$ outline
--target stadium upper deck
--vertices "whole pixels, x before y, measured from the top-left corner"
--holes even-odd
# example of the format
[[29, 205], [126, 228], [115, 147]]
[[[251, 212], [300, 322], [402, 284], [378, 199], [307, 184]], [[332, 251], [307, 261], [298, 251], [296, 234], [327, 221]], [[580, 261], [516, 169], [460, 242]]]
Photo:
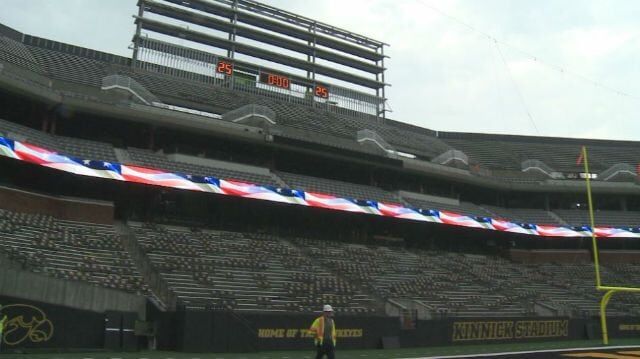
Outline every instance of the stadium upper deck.
[[[136, 122], [146, 122], [154, 126], [179, 127], [187, 131], [197, 132], [205, 127], [209, 133], [238, 133], [255, 131], [254, 140], [266, 145], [285, 146], [306, 150], [315, 148], [357, 161], [364, 158], [378, 166], [388, 166], [397, 170], [493, 188], [558, 192], [580, 192], [582, 185], [575, 180], [583, 169], [575, 163], [581, 145], [589, 146], [592, 172], [598, 176], [593, 188], [597, 191], [631, 194], [639, 193], [637, 182], [637, 160], [640, 154], [640, 143], [632, 142], [439, 132], [379, 117], [334, 112], [330, 108], [298, 104], [280, 93], [265, 91], [252, 93], [204, 82], [202, 75], [155, 65], [142, 68], [131, 66], [131, 59], [19, 33], [2, 25], [0, 29], [0, 78], [4, 89], [17, 91], [51, 104], [63, 103], [82, 111], [115, 115]], [[246, 105], [266, 106], [274, 118], [243, 123], [227, 115]], [[125, 85], [110, 86], [109, 81], [126, 81]], [[124, 91], [126, 95], [109, 90], [115, 87]], [[250, 111], [248, 118], [261, 118]], [[187, 116], [190, 121], [182, 121]]]

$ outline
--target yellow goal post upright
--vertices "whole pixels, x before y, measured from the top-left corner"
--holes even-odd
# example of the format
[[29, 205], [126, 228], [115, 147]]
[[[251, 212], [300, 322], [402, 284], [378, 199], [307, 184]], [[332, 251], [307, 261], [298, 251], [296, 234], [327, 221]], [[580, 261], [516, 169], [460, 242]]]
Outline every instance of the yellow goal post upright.
[[640, 288], [636, 287], [623, 287], [602, 285], [600, 273], [599, 257], [596, 233], [595, 232], [595, 224], [592, 195], [588, 162], [587, 150], [586, 146], [582, 146], [581, 158], [583, 159], [587, 191], [589, 213], [590, 221], [592, 242], [595, 273], [596, 285], [596, 290], [605, 292], [600, 302], [600, 318], [602, 330], [602, 339], [604, 346], [609, 344], [606, 316], [606, 308], [611, 297], [618, 292], [633, 292], [640, 293]]

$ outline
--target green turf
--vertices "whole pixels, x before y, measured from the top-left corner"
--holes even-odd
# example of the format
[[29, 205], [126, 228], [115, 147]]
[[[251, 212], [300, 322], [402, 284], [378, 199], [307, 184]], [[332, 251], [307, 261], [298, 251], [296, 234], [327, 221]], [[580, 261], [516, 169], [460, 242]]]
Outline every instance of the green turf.
[[[602, 346], [600, 340], [563, 341], [534, 343], [449, 346], [444, 347], [414, 348], [387, 350], [342, 350], [338, 347], [337, 357], [341, 359], [364, 359], [416, 358], [428, 356], [466, 354], [475, 354], [501, 352], [522, 351]], [[101, 359], [119, 358], [124, 359], [139, 359], [143, 358], [152, 359], [246, 359], [313, 359], [314, 355], [313, 348], [307, 351], [267, 352], [244, 354], [210, 353], [186, 353], [155, 351], [143, 351], [134, 353], [101, 352], [79, 353], [51, 353], [29, 354], [0, 354], [0, 359], [82, 359], [86, 358]], [[613, 340], [610, 345], [640, 345], [640, 338], [636, 339], [623, 339]]]

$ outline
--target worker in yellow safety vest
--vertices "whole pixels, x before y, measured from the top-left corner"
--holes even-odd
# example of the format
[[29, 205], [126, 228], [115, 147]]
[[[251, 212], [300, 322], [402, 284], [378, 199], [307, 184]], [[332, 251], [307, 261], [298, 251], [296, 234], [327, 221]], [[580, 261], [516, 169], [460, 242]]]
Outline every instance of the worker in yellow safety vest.
[[336, 333], [336, 326], [333, 317], [333, 308], [329, 305], [324, 305], [323, 310], [323, 315], [315, 319], [309, 330], [314, 334], [314, 340], [317, 350], [316, 359], [322, 359], [326, 355], [328, 359], [335, 359]]

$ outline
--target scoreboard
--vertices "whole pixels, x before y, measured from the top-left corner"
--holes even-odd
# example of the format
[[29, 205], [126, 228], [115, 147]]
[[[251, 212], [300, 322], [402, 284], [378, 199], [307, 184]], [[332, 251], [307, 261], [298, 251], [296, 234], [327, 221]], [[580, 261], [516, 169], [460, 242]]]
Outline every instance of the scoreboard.
[[[289, 90], [291, 89], [292, 79], [285, 75], [263, 71], [259, 71], [258, 76], [258, 82], [283, 89]], [[219, 60], [216, 65], [216, 72], [228, 76], [238, 75], [239, 73], [234, 71], [234, 66], [233, 62], [226, 60]], [[320, 84], [316, 84], [312, 86], [314, 96], [325, 99], [329, 98], [330, 91], [328, 86]], [[240, 73], [245, 74], [242, 70]]]
[[221, 60], [217, 62], [216, 71], [216, 72], [224, 74], [230, 76], [233, 74], [233, 63], [227, 61]]
[[316, 85], [315, 87], [314, 94], [315, 96], [327, 99], [329, 96], [329, 88], [323, 85]]
[[260, 72], [259, 78], [259, 82], [285, 89], [290, 89], [290, 85], [291, 81], [287, 76], [270, 73], [264, 72]]

